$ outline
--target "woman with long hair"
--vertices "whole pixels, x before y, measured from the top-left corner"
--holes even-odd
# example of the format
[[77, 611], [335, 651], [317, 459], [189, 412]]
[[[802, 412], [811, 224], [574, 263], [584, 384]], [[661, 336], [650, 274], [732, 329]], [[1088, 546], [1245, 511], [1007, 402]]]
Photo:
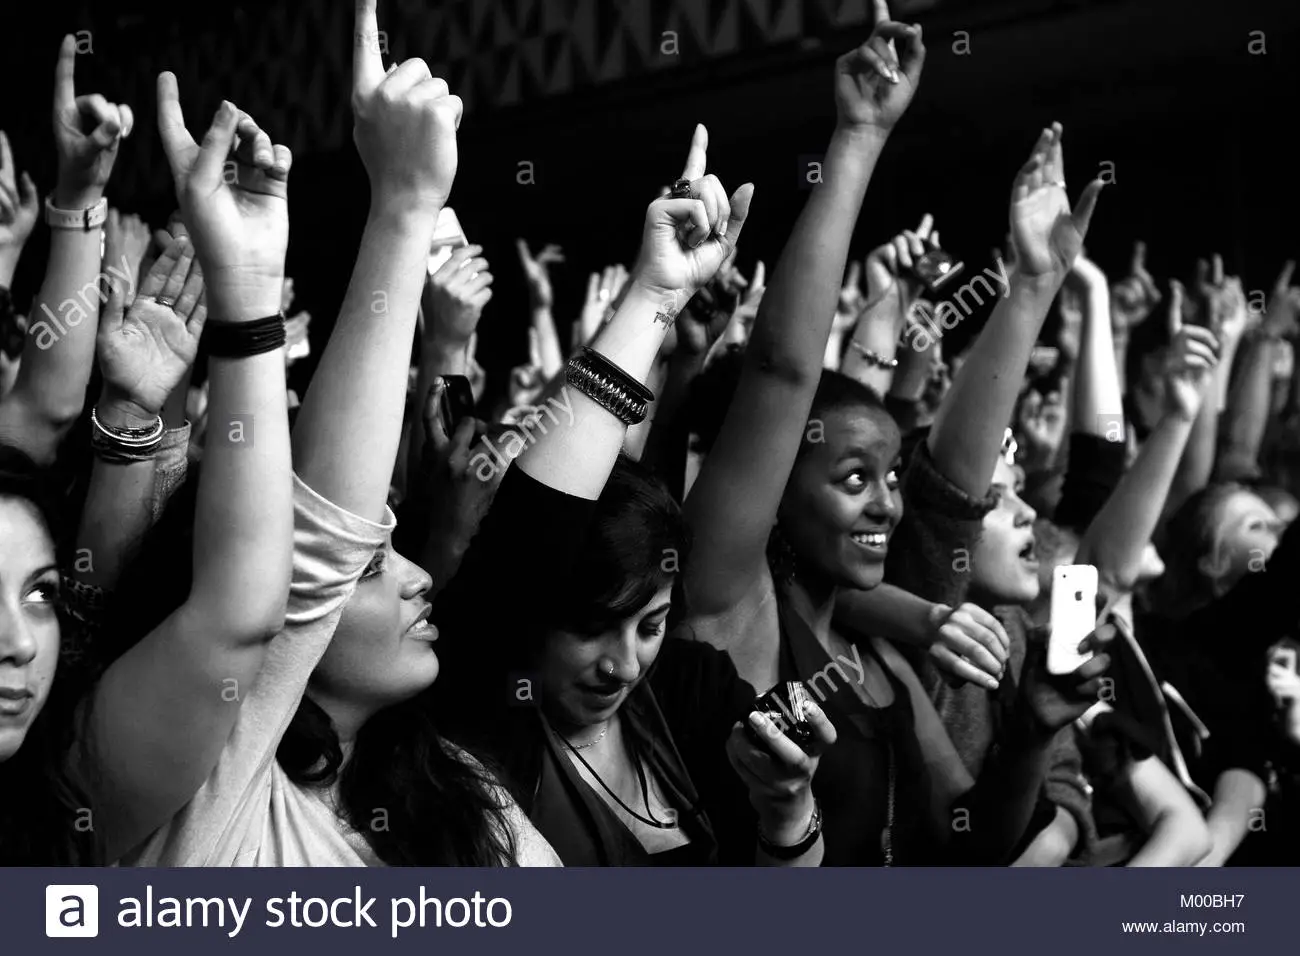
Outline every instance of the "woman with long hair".
[[[386, 73], [375, 45], [360, 43], [354, 52], [355, 139], [372, 186], [371, 210], [349, 293], [294, 430], [293, 561], [284, 629], [273, 638], [255, 678], [222, 688], [237, 716], [208, 777], [184, 808], [123, 860], [135, 865], [472, 865], [553, 864], [556, 857], [480, 762], [444, 740], [413, 701], [439, 676], [435, 628], [429, 624], [428, 575], [391, 549], [394, 520], [386, 502], [400, 435], [408, 365], [424, 266], [439, 211], [447, 200], [457, 165], [455, 133], [462, 105], [419, 59], [411, 59]], [[260, 295], [255, 307], [274, 314], [281, 299], [284, 243], [236, 269]], [[183, 172], [194, 147], [181, 121], [173, 78], [160, 77], [160, 123], [173, 167]], [[225, 153], [235, 129], [219, 119], [195, 166], [204, 166], [208, 149]], [[357, 36], [376, 35], [375, 4], [357, 4]], [[220, 416], [211, 416], [207, 445], [224, 445]], [[221, 272], [217, 265], [194, 229], [206, 273]], [[181, 201], [199, 208], [200, 191], [182, 189]], [[273, 170], [287, 172], [288, 157], [276, 150]], [[278, 393], [284, 401], [283, 360], [278, 351]], [[373, 290], [385, 291], [378, 316]]]

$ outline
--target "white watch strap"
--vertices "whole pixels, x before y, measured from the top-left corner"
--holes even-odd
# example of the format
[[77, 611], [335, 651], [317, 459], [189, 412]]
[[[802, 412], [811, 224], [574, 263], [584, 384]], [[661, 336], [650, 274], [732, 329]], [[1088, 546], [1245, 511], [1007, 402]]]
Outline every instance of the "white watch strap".
[[52, 228], [68, 229], [88, 231], [101, 226], [106, 222], [108, 207], [107, 197], [102, 198], [92, 206], [76, 210], [66, 210], [55, 207], [47, 196], [45, 203], [45, 221]]

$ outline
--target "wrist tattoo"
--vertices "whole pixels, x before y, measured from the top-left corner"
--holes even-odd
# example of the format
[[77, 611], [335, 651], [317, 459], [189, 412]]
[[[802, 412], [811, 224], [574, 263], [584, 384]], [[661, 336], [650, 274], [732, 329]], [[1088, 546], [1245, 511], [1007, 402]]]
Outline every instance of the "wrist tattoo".
[[657, 323], [662, 323], [666, 329], [671, 327], [674, 323], [677, 317], [678, 312], [670, 310], [661, 310], [655, 314], [654, 321]]

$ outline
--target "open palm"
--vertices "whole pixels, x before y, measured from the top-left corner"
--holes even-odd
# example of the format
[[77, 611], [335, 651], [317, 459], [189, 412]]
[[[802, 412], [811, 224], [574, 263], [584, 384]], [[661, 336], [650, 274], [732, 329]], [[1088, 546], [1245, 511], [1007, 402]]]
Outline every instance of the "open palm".
[[1071, 210], [1065, 187], [1060, 123], [1042, 132], [1028, 162], [1021, 168], [1014, 185], [1010, 214], [1011, 236], [1020, 274], [1028, 276], [1050, 276], [1062, 281], [1080, 252], [1102, 184], [1100, 180], [1093, 180], [1085, 189], [1075, 209]]
[[[175, 238], [151, 268], [130, 308], [125, 310], [126, 291], [120, 283], [115, 285], [101, 320], [97, 344], [98, 357], [106, 386], [152, 415], [157, 413], [195, 360], [207, 310], [203, 295], [203, 276], [186, 237]], [[176, 302], [174, 307], [158, 301], [157, 297]]]

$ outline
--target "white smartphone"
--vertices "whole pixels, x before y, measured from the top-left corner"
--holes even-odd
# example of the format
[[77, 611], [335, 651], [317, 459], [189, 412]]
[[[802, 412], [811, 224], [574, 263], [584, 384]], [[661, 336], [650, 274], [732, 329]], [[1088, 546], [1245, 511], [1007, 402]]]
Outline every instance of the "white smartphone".
[[1095, 629], [1097, 613], [1096, 602], [1098, 575], [1096, 568], [1090, 565], [1064, 565], [1054, 569], [1051, 598], [1050, 634], [1047, 658], [1048, 673], [1059, 675], [1071, 673], [1092, 657], [1092, 652], [1080, 653], [1077, 648], [1081, 641]]
[[431, 247], [428, 262], [428, 273], [432, 275], [448, 260], [457, 248], [465, 246], [468, 242], [457, 216], [451, 207], [443, 207], [439, 214], [435, 228], [435, 233]]

